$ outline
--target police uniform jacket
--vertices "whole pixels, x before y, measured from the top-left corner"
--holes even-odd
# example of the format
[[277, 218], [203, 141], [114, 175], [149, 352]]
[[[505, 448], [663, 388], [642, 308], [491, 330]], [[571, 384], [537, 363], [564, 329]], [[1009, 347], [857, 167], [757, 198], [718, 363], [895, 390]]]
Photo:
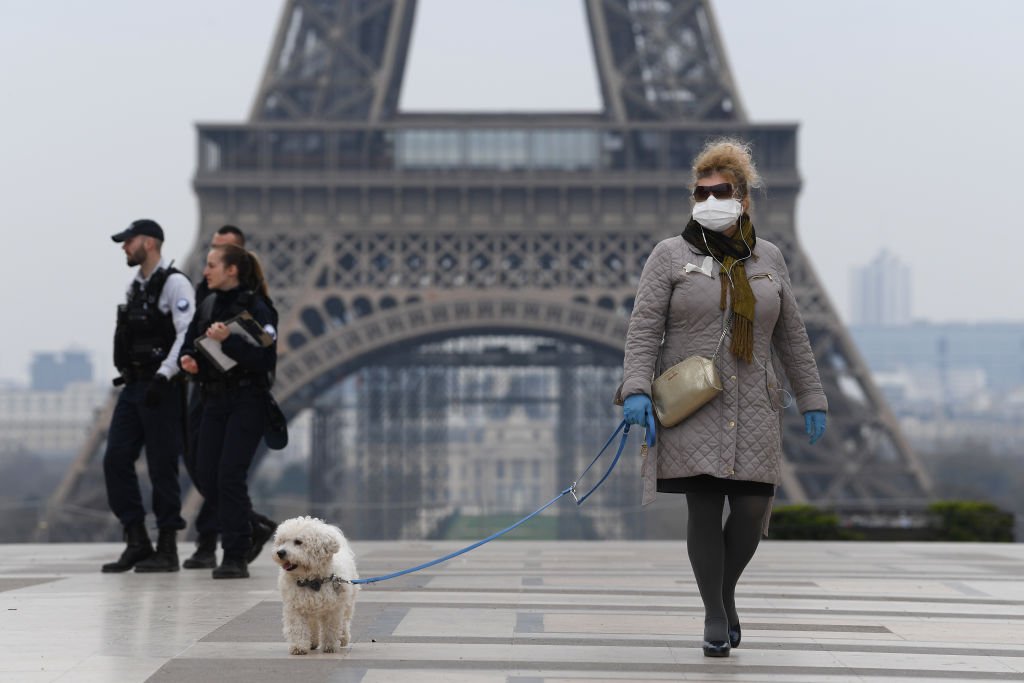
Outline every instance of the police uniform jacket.
[[[268, 389], [276, 364], [276, 312], [261, 294], [240, 287], [225, 291], [211, 291], [201, 304], [188, 329], [180, 355], [188, 355], [195, 359], [199, 368], [198, 379], [202, 385], [220, 384], [230, 386], [243, 382], [260, 385]], [[224, 322], [242, 313], [246, 310], [275, 342], [267, 347], [259, 347], [249, 343], [236, 334], [229, 335], [221, 344], [221, 350], [238, 364], [226, 372], [220, 372], [195, 346], [196, 339], [204, 334], [212, 322]]]

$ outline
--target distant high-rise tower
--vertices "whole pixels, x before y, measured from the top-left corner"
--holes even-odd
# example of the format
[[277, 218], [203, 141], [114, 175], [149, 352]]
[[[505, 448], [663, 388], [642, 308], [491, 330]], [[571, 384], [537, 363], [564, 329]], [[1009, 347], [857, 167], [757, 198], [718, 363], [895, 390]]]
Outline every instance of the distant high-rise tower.
[[911, 282], [910, 269], [893, 254], [883, 249], [870, 263], [863, 267], [853, 269], [851, 281], [852, 325], [873, 325], [892, 326], [909, 324], [911, 320], [910, 307]]
[[62, 353], [46, 352], [40, 352], [33, 354], [30, 371], [31, 377], [31, 389], [42, 391], [61, 391], [71, 383], [82, 382], [91, 382], [93, 378], [93, 372], [92, 363], [87, 352], [69, 350]]

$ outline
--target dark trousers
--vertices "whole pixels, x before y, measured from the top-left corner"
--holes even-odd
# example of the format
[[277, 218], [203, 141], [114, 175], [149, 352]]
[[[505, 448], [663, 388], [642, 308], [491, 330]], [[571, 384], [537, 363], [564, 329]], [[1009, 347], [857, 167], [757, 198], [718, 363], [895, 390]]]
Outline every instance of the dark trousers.
[[125, 527], [144, 522], [146, 514], [135, 466], [144, 446], [148, 472], [152, 487], [152, 506], [158, 528], [179, 530], [186, 526], [181, 514], [180, 486], [178, 476], [178, 459], [183, 449], [180, 387], [174, 386], [164, 393], [159, 404], [153, 408], [142, 405], [149, 381], [129, 383], [122, 389], [115, 407], [109, 430], [103, 465], [109, 507]]
[[252, 527], [250, 522], [251, 502], [248, 495], [247, 482], [248, 472], [265, 429], [266, 403], [265, 391], [249, 386], [205, 397], [199, 432], [197, 466], [201, 492], [217, 514], [225, 556], [244, 557], [251, 545]]
[[206, 495], [201, 484], [198, 465], [199, 435], [204, 403], [201, 393], [197, 385], [193, 385], [191, 389], [188, 407], [188, 422], [187, 447], [184, 452], [184, 462], [187, 473], [193, 484], [202, 496], [203, 500], [194, 524], [197, 533], [201, 535], [215, 535], [219, 533], [219, 525], [216, 511]]

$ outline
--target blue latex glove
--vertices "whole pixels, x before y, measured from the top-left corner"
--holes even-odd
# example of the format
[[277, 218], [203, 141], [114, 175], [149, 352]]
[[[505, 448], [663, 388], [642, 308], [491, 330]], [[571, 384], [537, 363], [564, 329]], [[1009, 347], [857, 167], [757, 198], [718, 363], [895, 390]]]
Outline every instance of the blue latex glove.
[[825, 411], [814, 410], [804, 413], [805, 421], [805, 431], [809, 437], [809, 443], [812, 444], [819, 440], [826, 430], [826, 415]]
[[635, 394], [626, 398], [623, 405], [623, 416], [627, 423], [644, 426], [646, 430], [647, 442], [648, 446], [653, 446], [655, 442], [655, 422], [651, 400], [646, 394]]

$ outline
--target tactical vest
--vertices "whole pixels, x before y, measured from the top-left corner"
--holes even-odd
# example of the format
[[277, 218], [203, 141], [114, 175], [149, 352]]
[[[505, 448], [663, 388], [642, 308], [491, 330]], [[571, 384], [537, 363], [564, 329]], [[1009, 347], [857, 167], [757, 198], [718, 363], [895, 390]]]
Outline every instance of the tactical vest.
[[[201, 335], [214, 321], [214, 310], [217, 300], [218, 292], [215, 290], [208, 293], [197, 306], [195, 317], [196, 323], [196, 329]], [[235, 298], [229, 307], [218, 316], [223, 321], [230, 319], [249, 309], [255, 293], [251, 290], [242, 290]]]
[[165, 282], [171, 274], [181, 272], [171, 266], [155, 271], [145, 284], [136, 280], [132, 284], [127, 303], [118, 306], [114, 345], [114, 364], [127, 380], [149, 379], [155, 374], [173, 346], [176, 334], [171, 312], [160, 312], [159, 301]]

